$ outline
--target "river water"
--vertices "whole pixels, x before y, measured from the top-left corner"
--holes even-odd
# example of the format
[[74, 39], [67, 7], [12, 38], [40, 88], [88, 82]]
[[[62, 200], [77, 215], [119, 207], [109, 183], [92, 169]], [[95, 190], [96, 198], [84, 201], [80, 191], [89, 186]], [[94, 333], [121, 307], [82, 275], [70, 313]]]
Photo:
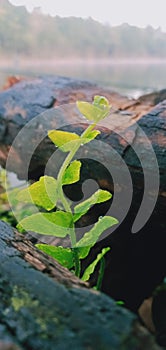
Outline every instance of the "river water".
[[75, 61], [77, 62], [65, 62], [47, 61], [43, 63], [39, 62], [32, 62], [22, 64], [19, 62], [15, 62], [9, 66], [6, 64], [0, 64], [0, 87], [2, 87], [8, 75], [16, 75], [33, 77], [45, 74], [50, 75], [58, 75], [71, 77], [88, 80], [99, 83], [101, 86], [108, 87], [123, 94], [136, 98], [145, 93], [166, 88], [166, 61], [149, 63], [144, 61], [136, 63], [134, 61], [126, 63], [127, 62], [102, 62], [98, 61], [97, 63], [91, 62]]

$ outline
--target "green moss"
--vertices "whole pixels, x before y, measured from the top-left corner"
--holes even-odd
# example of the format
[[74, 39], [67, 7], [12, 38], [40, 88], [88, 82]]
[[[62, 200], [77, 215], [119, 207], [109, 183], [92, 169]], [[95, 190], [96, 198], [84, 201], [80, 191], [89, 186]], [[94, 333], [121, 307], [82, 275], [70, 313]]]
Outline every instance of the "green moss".
[[16, 285], [13, 289], [13, 296], [11, 298], [11, 304], [15, 311], [17, 312], [23, 307], [29, 307], [33, 308], [38, 306], [39, 304], [40, 303], [36, 300], [32, 300], [28, 293], [23, 290], [19, 289]]
[[48, 331], [47, 330], [47, 326], [46, 321], [39, 317], [36, 319], [36, 323], [40, 326], [40, 329], [44, 332]]
[[[55, 315], [52, 314], [52, 310], [45, 309], [45, 308], [42, 303], [40, 307], [40, 302], [37, 300], [33, 300], [32, 296], [26, 291], [21, 288], [17, 287], [19, 286], [14, 286], [10, 304], [16, 313], [17, 312], [18, 312], [23, 308], [31, 309], [34, 317], [35, 322], [39, 327], [42, 335], [41, 335], [43, 339], [47, 339], [49, 337], [48, 330], [48, 325], [52, 324], [55, 329], [58, 325], [59, 328], [59, 322]], [[9, 308], [4, 312], [9, 312]]]

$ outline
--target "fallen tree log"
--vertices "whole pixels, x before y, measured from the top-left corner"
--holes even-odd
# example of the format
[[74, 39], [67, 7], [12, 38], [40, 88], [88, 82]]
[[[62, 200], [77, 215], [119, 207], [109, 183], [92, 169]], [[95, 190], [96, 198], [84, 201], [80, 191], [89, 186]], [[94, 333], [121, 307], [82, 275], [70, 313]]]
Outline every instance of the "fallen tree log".
[[[40, 114], [56, 106], [72, 103], [79, 99], [91, 101], [95, 94], [104, 95], [108, 98], [115, 110], [119, 109], [123, 111], [127, 111], [130, 113], [134, 111], [134, 116], [135, 120], [139, 119], [144, 114], [154, 105], [152, 100], [150, 107], [146, 100], [144, 104], [136, 100], [127, 98], [107, 89], [104, 89], [96, 85], [89, 82], [76, 80], [75, 79], [58, 77], [45, 77], [43, 78], [23, 81], [14, 85], [10, 88], [0, 93], [0, 154], [0, 164], [5, 167], [8, 151], [19, 131], [31, 120]], [[31, 176], [37, 176], [38, 169], [43, 165], [39, 163], [39, 159], [36, 159], [36, 167], [33, 175], [33, 166], [30, 170]], [[25, 174], [21, 174], [21, 166], [17, 171], [18, 176], [24, 178]], [[80, 122], [77, 113], [77, 118], [74, 118], [75, 122]], [[68, 115], [68, 120], [71, 124], [71, 115]]]
[[[56, 115], [54, 107], [80, 99], [91, 101], [95, 94], [105, 95], [112, 104], [114, 111], [120, 110], [124, 113], [120, 116], [114, 112], [114, 118], [109, 118], [104, 125], [99, 126], [101, 133], [97, 140], [104, 142], [104, 148], [100, 148], [98, 142], [93, 144], [90, 157], [86, 148], [79, 155], [83, 159], [82, 176], [79, 184], [66, 188], [66, 192], [74, 201], [74, 194], [82, 197], [82, 185], [86, 179], [94, 179], [100, 187], [108, 189], [119, 196], [115, 208], [110, 207], [111, 215], [118, 217], [121, 224], [114, 233], [108, 232], [107, 237], [97, 244], [92, 253], [90, 260], [104, 246], [111, 246], [111, 251], [107, 256], [106, 270], [102, 290], [118, 300], [124, 300], [127, 307], [136, 310], [145, 298], [151, 295], [153, 290], [162, 280], [166, 273], [166, 267], [165, 246], [166, 242], [165, 229], [165, 212], [166, 176], [165, 161], [166, 147], [165, 140], [166, 118], [166, 103], [162, 101], [165, 96], [164, 92], [158, 93], [158, 100], [156, 95], [148, 99], [144, 98], [136, 100], [127, 98], [91, 83], [77, 81], [67, 78], [41, 78], [31, 81], [25, 80], [0, 94], [0, 118], [1, 122], [0, 137], [0, 164], [5, 167], [8, 154], [10, 149], [10, 161], [8, 169], [17, 173], [20, 179], [36, 179], [44, 173], [46, 164], [54, 153], [55, 149], [46, 137], [48, 128], [57, 128], [63, 123], [66, 130], [80, 132], [86, 127], [85, 122], [73, 105], [70, 110], [63, 108]], [[138, 234], [131, 234], [133, 223], [141, 204], [144, 192], [144, 171], [148, 173], [148, 180], [153, 179], [151, 186], [148, 190], [149, 199], [143, 211], [148, 214], [149, 207], [156, 194], [156, 183], [154, 161], [149, 152], [149, 146], [148, 139], [155, 151], [160, 171], [160, 186], [157, 202], [148, 222], [141, 228]], [[84, 221], [80, 222], [80, 227], [93, 223], [101, 214], [105, 215], [109, 208], [100, 206], [84, 217]], [[20, 134], [19, 143], [12, 144], [19, 131], [31, 120], [35, 120], [27, 133]], [[122, 182], [128, 172], [129, 168], [133, 184], [132, 190], [130, 187], [131, 181]], [[134, 148], [140, 151], [139, 155], [144, 162], [143, 168]], [[114, 182], [110, 174], [113, 170], [118, 180]], [[132, 196], [131, 204], [126, 199], [130, 191]], [[55, 159], [62, 160], [60, 153]], [[117, 152], [112, 153], [107, 145]], [[146, 138], [142, 138], [142, 131], [146, 134]], [[27, 175], [27, 167], [28, 159], [30, 160]], [[158, 105], [154, 107], [156, 101], [161, 101]], [[113, 157], [117, 154], [120, 156], [117, 163], [117, 157]], [[20, 148], [20, 139], [24, 149]], [[40, 119], [34, 118], [40, 114]], [[52, 170], [50, 165], [49, 170], [50, 175]], [[32, 152], [37, 144], [37, 149]], [[41, 118], [41, 112], [45, 112]], [[123, 166], [125, 162], [127, 169]], [[85, 265], [90, 261], [85, 261]]]
[[85, 349], [104, 350], [134, 350], [139, 349], [150, 350], [158, 350], [162, 348], [155, 344], [153, 336], [148, 333], [141, 325], [135, 315], [116, 304], [112, 299], [105, 295], [88, 289], [86, 284], [79, 280], [53, 260], [37, 250], [34, 246], [21, 235], [11, 229], [7, 224], [0, 222], [0, 314], [1, 318], [0, 325], [0, 349], [13, 350], [29, 349], [36, 350], [61, 350], [66, 349], [83, 350]]

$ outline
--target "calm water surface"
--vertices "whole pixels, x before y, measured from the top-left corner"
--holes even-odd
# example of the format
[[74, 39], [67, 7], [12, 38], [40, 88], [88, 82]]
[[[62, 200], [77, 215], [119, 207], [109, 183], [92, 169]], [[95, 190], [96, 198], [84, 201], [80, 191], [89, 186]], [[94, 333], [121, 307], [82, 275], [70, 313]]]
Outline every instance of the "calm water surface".
[[0, 88], [3, 85], [8, 75], [22, 75], [35, 77], [42, 74], [66, 76], [88, 80], [99, 83], [101, 86], [105, 86], [113, 89], [119, 92], [136, 98], [142, 94], [161, 89], [166, 88], [166, 63], [157, 63], [153, 64], [143, 63], [136, 64], [132, 63], [117, 63], [112, 64], [104, 63], [93, 64], [81, 63], [63, 63], [47, 62], [44, 64], [34, 64], [31, 61], [31, 64], [23, 65], [15, 61], [9, 68], [7, 65], [0, 65]]

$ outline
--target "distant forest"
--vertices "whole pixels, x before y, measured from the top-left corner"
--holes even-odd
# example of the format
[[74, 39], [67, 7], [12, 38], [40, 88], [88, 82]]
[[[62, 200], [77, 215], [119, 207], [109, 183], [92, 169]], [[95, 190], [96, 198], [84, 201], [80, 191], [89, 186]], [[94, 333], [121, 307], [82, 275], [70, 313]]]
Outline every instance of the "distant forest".
[[66, 18], [62, 18], [58, 16], [52, 17], [49, 15], [43, 15], [37, 7], [31, 14], [23, 6], [15, 7], [7, 0], [0, 0], [0, 58], [18, 56], [30, 58], [68, 58], [72, 57], [87, 58], [109, 58], [107, 59], [120, 58], [166, 58], [166, 33], [161, 32], [160, 28], [154, 29], [150, 26], [144, 29], [126, 24], [114, 27], [109, 25], [104, 25], [90, 18], [84, 19], [72, 17]]

